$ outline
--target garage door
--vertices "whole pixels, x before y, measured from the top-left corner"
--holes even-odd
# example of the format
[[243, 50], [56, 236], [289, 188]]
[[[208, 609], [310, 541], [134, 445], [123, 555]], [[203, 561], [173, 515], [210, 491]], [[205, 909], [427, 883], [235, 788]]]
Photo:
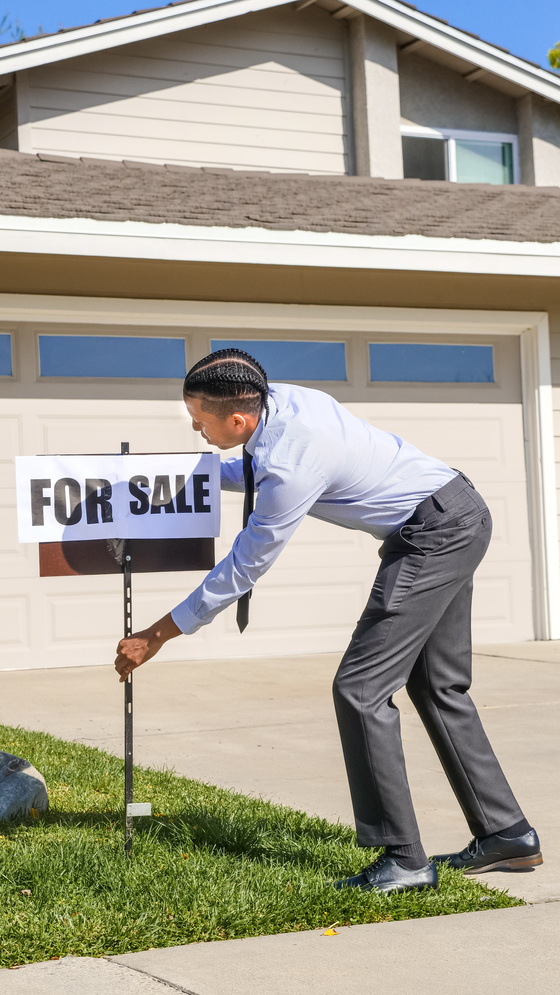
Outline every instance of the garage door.
[[[109, 664], [122, 626], [121, 585], [118, 577], [39, 578], [37, 547], [17, 544], [13, 459], [16, 454], [118, 452], [121, 440], [129, 441], [132, 452], [183, 451], [203, 448], [200, 437], [193, 434], [180, 399], [180, 378], [147, 376], [143, 381], [141, 363], [132, 376], [73, 377], [66, 366], [58, 378], [56, 366], [38, 369], [38, 329], [12, 330], [12, 336], [27, 344], [27, 360], [15, 364], [10, 384], [11, 396], [0, 401], [0, 511], [2, 528], [0, 598], [0, 666], [5, 669]], [[493, 375], [488, 381], [414, 381], [376, 380], [370, 345], [387, 344], [388, 336], [341, 338], [344, 375], [336, 379], [326, 367], [321, 381], [305, 381], [337, 395], [359, 416], [406, 439], [468, 473], [485, 496], [494, 515], [495, 531], [491, 549], [476, 578], [475, 609], [475, 640], [489, 642], [533, 639], [530, 552], [529, 548], [518, 339], [504, 337], [461, 340], [464, 346], [491, 346]], [[368, 536], [307, 519], [267, 576], [260, 582], [251, 603], [251, 625], [240, 637], [232, 607], [194, 636], [169, 643], [161, 655], [166, 659], [262, 656], [342, 650], [367, 597], [376, 567], [376, 543]], [[197, 573], [174, 573], [134, 577], [134, 625], [139, 629], [167, 612], [201, 580]], [[224, 555], [241, 525], [241, 501], [238, 495], [223, 495], [223, 528], [216, 555]], [[49, 363], [61, 362], [72, 351], [67, 348], [57, 355], [51, 348]], [[420, 338], [390, 338], [392, 344], [414, 345]], [[456, 338], [437, 337], [440, 344], [457, 342]], [[257, 337], [253, 335], [253, 352], [258, 352]], [[101, 335], [92, 327], [89, 336]]]

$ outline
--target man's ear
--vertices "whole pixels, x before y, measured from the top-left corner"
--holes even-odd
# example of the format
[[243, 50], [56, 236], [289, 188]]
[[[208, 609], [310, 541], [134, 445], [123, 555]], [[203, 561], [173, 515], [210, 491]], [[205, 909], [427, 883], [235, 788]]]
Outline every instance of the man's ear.
[[246, 416], [240, 413], [234, 412], [232, 416], [234, 426], [237, 431], [244, 431], [247, 425], [247, 421]]

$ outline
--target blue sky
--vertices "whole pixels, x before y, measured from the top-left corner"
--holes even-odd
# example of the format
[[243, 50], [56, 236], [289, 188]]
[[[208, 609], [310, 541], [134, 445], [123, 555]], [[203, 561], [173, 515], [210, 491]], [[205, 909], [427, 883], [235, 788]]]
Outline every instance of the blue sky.
[[[482, 39], [507, 47], [514, 54], [536, 62], [548, 68], [547, 52], [560, 38], [560, 0], [493, 0], [425, 0], [419, 0], [419, 9], [446, 19], [453, 25], [479, 34]], [[67, 27], [90, 23], [100, 18], [129, 14], [137, 7], [141, 9], [151, 6], [150, 0], [141, 0], [135, 4], [132, 0], [42, 0], [0, 0], [0, 17], [7, 12], [11, 21], [18, 20], [27, 35], [36, 34], [40, 25], [45, 32], [56, 31], [60, 26]], [[10, 40], [8, 36], [2, 35], [2, 41]]]

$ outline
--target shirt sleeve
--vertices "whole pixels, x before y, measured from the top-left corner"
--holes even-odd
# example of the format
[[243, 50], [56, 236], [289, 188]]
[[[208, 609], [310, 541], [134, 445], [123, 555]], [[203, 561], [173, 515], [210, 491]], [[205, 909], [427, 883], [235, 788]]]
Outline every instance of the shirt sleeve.
[[202, 626], [211, 622], [215, 616], [253, 587], [257, 581], [272, 565], [306, 514], [327, 487], [325, 479], [314, 469], [300, 465], [296, 467], [268, 467], [262, 476], [256, 471], [255, 483], [258, 488], [255, 510], [251, 515], [247, 526], [236, 538], [230, 552], [207, 576], [201, 585], [184, 601], [171, 611], [172, 618], [184, 634], [193, 634]]
[[221, 489], [231, 491], [244, 492], [243, 458], [235, 457], [221, 462], [220, 466], [221, 480]]

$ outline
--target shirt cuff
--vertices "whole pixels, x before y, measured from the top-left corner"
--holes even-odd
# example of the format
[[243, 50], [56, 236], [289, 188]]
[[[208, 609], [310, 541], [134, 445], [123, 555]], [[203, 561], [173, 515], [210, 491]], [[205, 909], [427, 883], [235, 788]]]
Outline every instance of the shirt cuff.
[[183, 601], [171, 611], [171, 616], [174, 622], [183, 633], [187, 635], [193, 634], [200, 628], [202, 623], [190, 609], [188, 606], [187, 601]]

